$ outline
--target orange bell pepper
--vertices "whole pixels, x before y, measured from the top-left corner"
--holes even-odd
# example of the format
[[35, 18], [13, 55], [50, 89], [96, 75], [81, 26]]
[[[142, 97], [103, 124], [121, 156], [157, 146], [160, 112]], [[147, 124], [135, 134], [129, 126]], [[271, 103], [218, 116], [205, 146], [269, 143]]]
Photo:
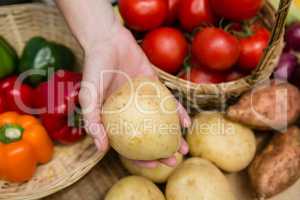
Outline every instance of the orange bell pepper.
[[30, 180], [34, 174], [36, 170], [37, 164], [42, 164], [46, 163], [51, 160], [54, 151], [52, 142], [49, 137], [46, 131], [39, 121], [39, 120], [32, 116], [28, 115], [20, 115], [14, 112], [7, 112], [0, 115], [0, 179], [13, 182], [22, 182]]

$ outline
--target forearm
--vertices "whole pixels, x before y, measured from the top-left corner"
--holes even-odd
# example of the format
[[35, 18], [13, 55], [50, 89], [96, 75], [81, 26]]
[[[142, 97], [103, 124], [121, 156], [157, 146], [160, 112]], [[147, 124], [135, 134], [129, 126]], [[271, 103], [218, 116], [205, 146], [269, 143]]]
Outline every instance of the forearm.
[[112, 36], [117, 26], [119, 26], [119, 22], [115, 16], [111, 5], [109, 0], [56, 0], [57, 5], [61, 10], [73, 32], [85, 50], [92, 48], [96, 44], [102, 43], [102, 41], [109, 40]]

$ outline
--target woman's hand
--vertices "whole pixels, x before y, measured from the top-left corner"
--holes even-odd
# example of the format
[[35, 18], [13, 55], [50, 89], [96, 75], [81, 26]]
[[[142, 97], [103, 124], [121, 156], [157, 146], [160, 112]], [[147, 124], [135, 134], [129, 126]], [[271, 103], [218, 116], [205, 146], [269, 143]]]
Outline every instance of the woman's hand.
[[[138, 45], [130, 32], [122, 26], [118, 26], [110, 39], [105, 41], [91, 49], [86, 50], [86, 54], [85, 65], [83, 73], [83, 86], [80, 95], [80, 100], [82, 108], [89, 108], [87, 112], [84, 113], [84, 118], [86, 126], [87, 132], [92, 135], [99, 150], [106, 151], [109, 145], [106, 132], [101, 122], [101, 108], [106, 98], [127, 81], [127, 78], [133, 78], [140, 75], [143, 75], [157, 78], [150, 63], [141, 49]], [[180, 104], [178, 104], [180, 117], [183, 127], [188, 127], [190, 124], [190, 118]], [[135, 163], [150, 167], [154, 167], [157, 165], [157, 161], [148, 162], [142, 161], [138, 161]], [[176, 160], [174, 156], [160, 161], [172, 166], [176, 164]], [[182, 144], [179, 151], [183, 154], [188, 153], [188, 147], [185, 141], [182, 138]], [[90, 94], [93, 92], [92, 87], [97, 94]], [[84, 87], [85, 84], [88, 87]]]
[[[62, 11], [72, 31], [82, 46], [85, 52], [85, 63], [83, 71], [83, 77], [82, 88], [80, 92], [80, 101], [83, 112], [86, 129], [92, 136], [98, 149], [102, 151], [107, 151], [109, 144], [107, 135], [101, 121], [101, 109], [105, 99], [124, 83], [128, 77], [131, 78], [141, 75], [157, 78], [152, 66], [130, 32], [121, 25], [114, 14], [111, 4], [106, 0], [77, 0], [71, 3], [69, 0], [56, 0], [58, 6]], [[179, 108], [178, 110], [182, 126], [187, 128], [191, 123], [190, 118], [182, 106], [178, 103]], [[155, 167], [159, 161], [136, 161], [136, 163], [147, 167]], [[171, 158], [159, 160], [168, 165], [173, 166], [177, 162], [173, 155]], [[182, 138], [181, 148], [178, 150], [183, 154], [188, 153], [188, 146]]]

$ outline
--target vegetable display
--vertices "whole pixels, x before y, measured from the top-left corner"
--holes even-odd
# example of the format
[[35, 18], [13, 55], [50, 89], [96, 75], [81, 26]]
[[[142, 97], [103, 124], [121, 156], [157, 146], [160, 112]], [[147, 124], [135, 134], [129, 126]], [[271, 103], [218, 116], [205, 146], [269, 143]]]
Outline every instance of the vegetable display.
[[264, 130], [277, 129], [281, 129], [295, 122], [299, 118], [300, 114], [300, 105], [298, 102], [300, 98], [300, 94], [298, 89], [294, 86], [288, 83], [280, 81], [273, 81], [269, 84], [265, 85], [264, 84], [255, 88], [241, 97], [238, 103], [230, 107], [227, 112], [227, 117], [232, 120], [246, 125], [251, 127], [255, 129]]
[[215, 13], [220, 17], [224, 17], [226, 19], [237, 21], [246, 20], [256, 16], [257, 12], [261, 9], [264, 4], [265, 0], [210, 0], [211, 4]]
[[18, 59], [17, 55], [15, 51], [6, 40], [3, 39], [5, 38], [0, 37], [0, 79], [13, 74], [15, 72], [17, 65]]
[[107, 200], [131, 200], [136, 199], [136, 200], [140, 199], [147, 200], [165, 200], [164, 196], [157, 186], [147, 179], [142, 177], [136, 176], [131, 176], [122, 179], [115, 184], [109, 191], [104, 199]]
[[[62, 144], [72, 144], [80, 140], [85, 136], [85, 132], [83, 128], [82, 117], [77, 109], [79, 104], [78, 95], [80, 87], [81, 74], [70, 71], [67, 71], [74, 69], [75, 57], [70, 49], [60, 44], [49, 41], [41, 37], [33, 37], [27, 43], [19, 60], [15, 50], [12, 48], [4, 38], [0, 37], [0, 146], [0, 179], [12, 182], [22, 182], [29, 181], [36, 171], [38, 164], [44, 164], [50, 161], [53, 155], [54, 147], [51, 140], [56, 141]], [[64, 69], [54, 72], [59, 69]]]
[[[300, 109], [300, 67], [299, 63], [300, 45], [300, 23], [296, 22], [287, 27], [285, 39], [286, 46], [270, 82], [264, 82], [224, 106], [224, 110], [202, 111], [197, 113], [192, 110], [192, 126], [186, 130], [181, 127], [177, 101], [168, 89], [158, 80], [147, 77], [134, 77], [131, 82], [125, 83], [105, 100], [101, 113], [101, 119], [112, 147], [116, 151], [123, 166], [132, 176], [121, 179], [108, 192], [104, 200], [154, 200], [232, 200], [237, 199], [225, 173], [241, 172], [244, 180], [246, 171], [254, 193], [259, 198], [269, 198], [283, 192], [300, 178], [300, 131], [299, 127]], [[268, 47], [271, 34], [259, 12], [265, 2], [263, 0], [119, 0], [119, 9], [125, 25], [134, 36], [151, 63], [165, 72], [196, 84], [216, 84], [238, 80], [255, 71]], [[86, 135], [80, 109], [78, 96], [83, 74], [72, 71], [75, 64], [75, 58], [71, 50], [64, 46], [41, 37], [34, 37], [28, 41], [19, 60], [17, 54], [4, 39], [0, 39], [0, 179], [13, 182], [28, 182], [34, 175], [38, 165], [48, 163], [52, 159], [55, 145], [70, 145], [82, 140]], [[179, 153], [181, 144], [185, 141], [181, 137], [185, 137], [190, 153], [190, 159]], [[28, 72], [33, 72], [23, 83], [17, 76]], [[148, 168], [141, 164], [154, 160], [157, 166]], [[173, 167], [163, 163], [166, 159], [177, 160]], [[215, 87], [222, 90], [223, 83]], [[253, 80], [244, 78], [246, 84]], [[43, 110], [34, 114], [33, 109]], [[165, 190], [165, 196], [160, 190]], [[154, 183], [160, 184], [158, 188]]]
[[217, 21], [215, 16], [210, 5], [209, 0], [185, 0], [180, 2], [180, 6], [178, 16], [181, 26], [186, 30], [190, 32], [201, 25], [202, 24], [213, 24]]
[[215, 28], [205, 28], [196, 34], [193, 41], [192, 46], [192, 53], [201, 65], [208, 68], [212, 70], [220, 71], [224, 71], [230, 69], [237, 61], [239, 57], [240, 53], [240, 45], [238, 41], [235, 37], [221, 29]]
[[57, 141], [63, 144], [71, 144], [80, 140], [85, 136], [85, 132], [81, 123], [81, 118], [80, 114], [76, 112], [76, 107], [79, 103], [78, 98], [79, 89], [80, 89], [81, 74], [69, 71], [59, 70], [48, 81], [41, 84], [36, 88], [34, 93], [36, 97], [35, 106], [41, 109], [46, 108], [47, 112], [41, 115], [41, 120], [46, 129], [47, 129], [48, 133], [54, 141]]
[[290, 53], [287, 52], [282, 54], [277, 67], [274, 73], [274, 78], [284, 80], [291, 80], [295, 71], [296, 71], [297, 65], [297, 57], [294, 55]]
[[295, 51], [300, 51], [300, 22], [296, 23], [295, 23], [288, 27], [285, 38], [287, 44], [286, 44], [289, 49], [291, 49]]
[[264, 53], [264, 50], [268, 47], [268, 43], [270, 38], [270, 32], [266, 28], [262, 27], [259, 25], [254, 25], [250, 31], [249, 29], [250, 35], [250, 36], [243, 38], [240, 39], [240, 48], [241, 50], [237, 64], [241, 69], [251, 71], [255, 69], [259, 63]]
[[172, 28], [159, 28], [155, 30], [148, 33], [145, 37], [142, 43], [142, 47], [145, 53], [153, 64], [159, 67], [165, 71], [174, 74], [178, 73], [184, 60], [187, 55], [188, 51], [188, 44], [184, 36], [181, 32], [176, 29]]
[[282, 133], [277, 133], [272, 139], [266, 148], [262, 152], [257, 155], [252, 163], [249, 168], [249, 176], [251, 180], [252, 185], [256, 192], [259, 198], [268, 198], [273, 196], [283, 191], [296, 182], [300, 177], [300, 132], [299, 128], [295, 127], [290, 127], [286, 132]]
[[[126, 27], [131, 31], [142, 48], [150, 61], [154, 66], [172, 75], [197, 84], [216, 84], [227, 82], [235, 81], [248, 75], [257, 68], [268, 46], [270, 37], [270, 31], [261, 17], [256, 17], [266, 1], [262, 0], [230, 0], [228, 1], [208, 0], [119, 0], [119, 12], [123, 18]], [[184, 74], [190, 74], [192, 78], [188, 78]], [[199, 70], [193, 69], [194, 66], [199, 66]], [[193, 78], [199, 76], [199, 73], [201, 78]]]
[[242, 170], [246, 168], [250, 163], [253, 159], [256, 151], [256, 143], [254, 134], [251, 129], [248, 128], [237, 123], [232, 122], [229, 120], [224, 118], [223, 114], [211, 112], [213, 113], [201, 113], [197, 115], [193, 118], [193, 125], [190, 129], [188, 133], [186, 138], [190, 148], [190, 152], [193, 157], [199, 157], [204, 158], [213, 162], [217, 166], [221, 169], [228, 172], [237, 172]]
[[223, 175], [221, 171], [210, 162], [206, 160], [198, 158], [189, 158], [180, 165], [172, 174], [167, 182], [166, 191], [165, 190], [167, 200], [184, 200], [182, 199], [191, 200], [214, 200], [218, 199], [227, 200], [234, 200], [236, 199], [225, 176]]
[[35, 173], [37, 164], [44, 164], [50, 161], [53, 155], [53, 145], [44, 128], [37, 119], [32, 116], [28, 115], [20, 115], [14, 112], [6, 112], [1, 114], [0, 115], [0, 178], [8, 181], [17, 182], [22, 182], [30, 180]]
[[166, 0], [120, 0], [119, 2], [119, 6], [120, 12], [127, 25], [134, 30], [141, 31], [152, 30], [150, 29], [156, 28], [163, 24], [166, 19], [168, 12], [169, 8], [168, 3]]
[[120, 155], [120, 159], [124, 167], [132, 174], [145, 177], [152, 181], [156, 183], [162, 183], [166, 182], [168, 178], [180, 163], [182, 163], [183, 159], [183, 155], [179, 153], [177, 153], [175, 154], [176, 160], [176, 166], [172, 167], [167, 166], [164, 164], [160, 163], [159, 166], [158, 166], [154, 168], [148, 168], [136, 165], [133, 161], [121, 156]]
[[19, 66], [18, 68], [18, 72], [21, 73], [25, 72], [29, 70], [32, 74], [29, 75], [27, 80], [32, 86], [36, 86], [42, 82], [47, 80], [49, 73], [53, 72], [59, 69], [71, 69], [75, 62], [75, 58], [72, 52], [66, 47], [62, 45], [47, 41], [47, 40], [41, 37], [35, 37], [30, 39], [26, 45], [23, 51]]
[[30, 115], [30, 110], [33, 106], [33, 89], [29, 86], [26, 84], [20, 82], [17, 78], [17, 76], [11, 76], [4, 79], [0, 80], [0, 96], [1, 102], [0, 106], [2, 111], [15, 111], [21, 113], [29, 113]]

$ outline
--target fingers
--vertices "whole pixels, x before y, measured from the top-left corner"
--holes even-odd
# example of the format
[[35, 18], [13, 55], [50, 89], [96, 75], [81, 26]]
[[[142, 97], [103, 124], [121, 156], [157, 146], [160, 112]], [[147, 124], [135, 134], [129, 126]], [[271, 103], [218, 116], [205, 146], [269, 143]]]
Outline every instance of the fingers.
[[170, 167], [175, 167], [177, 163], [177, 161], [175, 155], [174, 155], [170, 157], [165, 159], [161, 159], [160, 162]]
[[93, 137], [95, 144], [98, 149], [98, 150], [103, 152], [107, 151], [109, 145], [107, 135], [105, 130], [102, 124], [101, 123], [100, 114], [99, 98], [95, 97], [93, 98], [89, 98], [92, 96], [85, 93], [87, 92], [83, 89], [80, 91], [79, 98], [82, 109], [83, 116], [85, 129], [88, 134]]
[[189, 151], [189, 147], [187, 143], [184, 139], [183, 137], [181, 140], [181, 145], [179, 150], [179, 154], [180, 153], [184, 155], [187, 155]]
[[153, 169], [154, 168], [158, 167], [159, 163], [158, 161], [143, 161], [135, 160], [132, 162], [138, 166], [145, 168]]
[[178, 111], [178, 112], [180, 119], [181, 125], [185, 128], [187, 128], [191, 126], [191, 120], [188, 114], [185, 109], [181, 104], [181, 103], [177, 101]]
[[85, 126], [85, 128], [88, 134], [93, 137], [94, 141], [96, 146], [99, 151], [103, 152], [107, 151], [107, 150], [109, 146], [108, 138], [105, 130], [103, 126], [100, 122], [100, 115], [101, 114], [97, 115], [98, 112], [93, 112], [95, 113], [84, 114]]

